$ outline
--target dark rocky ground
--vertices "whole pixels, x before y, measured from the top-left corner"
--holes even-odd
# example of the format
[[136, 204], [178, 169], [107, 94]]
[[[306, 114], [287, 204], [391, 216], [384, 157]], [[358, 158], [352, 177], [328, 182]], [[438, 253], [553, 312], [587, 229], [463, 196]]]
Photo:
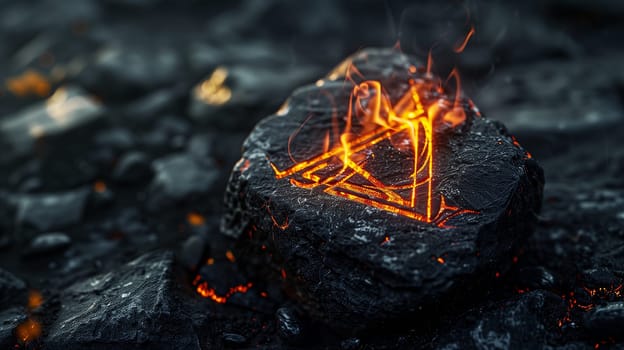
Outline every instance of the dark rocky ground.
[[[492, 1], [442, 5], [437, 2], [418, 4], [396, 1], [246, 1], [211, 4], [201, 1], [120, 0], [0, 1], [0, 146], [0, 348], [86, 349], [200, 349], [229, 347], [381, 349], [402, 348], [622, 348], [621, 330], [624, 325], [624, 179], [623, 117], [624, 111], [624, 6], [616, 1], [553, 0], [519, 4]], [[512, 270], [494, 275], [467, 304], [423, 319], [406, 321], [399, 327], [363, 333], [339, 332], [309, 317], [282, 292], [280, 280], [264, 281], [238, 269], [232, 240], [219, 232], [223, 196], [230, 170], [240, 156], [240, 146], [256, 121], [274, 112], [295, 87], [315, 81], [346, 56], [364, 46], [393, 46], [400, 31], [402, 49], [423, 58], [432, 46], [437, 71], [444, 77], [455, 63], [462, 73], [464, 88], [487, 117], [503, 122], [540, 164], [545, 172], [544, 202], [537, 229], [522, 249], [508, 257]], [[449, 48], [466, 33], [466, 7], [477, 32], [462, 55], [455, 55]], [[209, 100], [196, 86], [203, 81], [217, 82], [227, 69], [226, 92], [207, 85]], [[226, 104], [210, 99], [229, 94]]]

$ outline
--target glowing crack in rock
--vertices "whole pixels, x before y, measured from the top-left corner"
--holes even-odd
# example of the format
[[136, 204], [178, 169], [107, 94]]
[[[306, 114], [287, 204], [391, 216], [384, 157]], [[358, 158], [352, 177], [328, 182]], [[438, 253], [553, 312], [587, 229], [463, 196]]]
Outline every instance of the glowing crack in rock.
[[[424, 222], [444, 227], [448, 220], [462, 214], [478, 214], [477, 211], [457, 207], [449, 204], [444, 196], [434, 192], [434, 143], [435, 129], [441, 125], [452, 128], [464, 124], [466, 117], [461, 98], [458, 73], [454, 70], [451, 75], [458, 84], [454, 101], [447, 98], [440, 82], [431, 78], [429, 72], [419, 77], [414, 75], [417, 71], [416, 67], [410, 66], [409, 71], [412, 77], [408, 81], [408, 89], [394, 105], [379, 81], [365, 80], [360, 83], [355, 83], [349, 101], [349, 107], [340, 127], [337, 118], [333, 117], [331, 130], [326, 132], [321, 153], [309, 159], [297, 161], [290, 152], [290, 144], [298, 132], [291, 134], [288, 146], [290, 158], [295, 164], [283, 170], [273, 163], [270, 164], [277, 179], [289, 178], [291, 184], [304, 189], [321, 188], [326, 193]], [[401, 153], [404, 160], [388, 159], [385, 164], [395, 163], [397, 167], [410, 168], [409, 174], [400, 180], [389, 180], [375, 176], [375, 167], [368, 164], [374, 162], [376, 157], [388, 157], [388, 149]], [[347, 71], [347, 79], [353, 81], [351, 75], [360, 73], [352, 66]]]

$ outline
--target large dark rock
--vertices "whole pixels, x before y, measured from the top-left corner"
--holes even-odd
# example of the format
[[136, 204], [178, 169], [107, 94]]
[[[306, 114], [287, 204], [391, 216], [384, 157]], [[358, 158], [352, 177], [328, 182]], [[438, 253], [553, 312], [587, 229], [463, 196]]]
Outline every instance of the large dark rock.
[[173, 280], [173, 257], [171, 253], [149, 253], [138, 258], [118, 270], [94, 277], [71, 286], [61, 296], [61, 308], [54, 324], [50, 326], [45, 342], [47, 349], [137, 349], [141, 348], [160, 349], [199, 349], [199, 341], [194, 331], [191, 318], [176, 293], [176, 286]]
[[27, 299], [27, 292], [25, 283], [7, 271], [0, 269], [0, 311], [11, 306], [20, 306], [24, 305]]
[[89, 191], [85, 188], [59, 193], [30, 194], [17, 197], [17, 221], [20, 232], [31, 229], [41, 232], [66, 228], [79, 222], [83, 215], [88, 199]]
[[621, 334], [622, 324], [624, 324], [624, 302], [620, 301], [611, 302], [598, 306], [594, 308], [586, 314], [584, 316], [583, 324], [592, 334], [604, 337], [613, 337], [622, 338]]
[[[445, 301], [467, 299], [478, 285], [480, 293], [486, 286], [482, 282], [506, 267], [511, 250], [522, 243], [532, 231], [541, 205], [543, 178], [542, 170], [500, 124], [478, 116], [478, 112], [468, 100], [460, 103], [468, 118], [455, 128], [438, 121], [433, 124], [433, 149], [431, 215], [425, 213], [422, 187], [418, 187], [418, 204], [410, 208], [379, 199], [379, 185], [358, 174], [344, 180], [354, 187], [349, 187], [336, 180], [328, 185], [315, 182], [314, 177], [301, 172], [276, 180], [276, 173], [293, 166], [293, 158], [301, 162], [321, 155], [327, 134], [332, 132], [332, 115], [345, 116], [352, 86], [343, 82], [326, 82], [297, 90], [278, 114], [267, 118], [258, 124], [244, 144], [242, 159], [233, 170], [226, 195], [227, 212], [223, 222], [223, 232], [239, 239], [239, 261], [270, 276], [284, 276], [292, 294], [315, 316], [339, 327], [353, 329], [370, 327], [420, 312], [437, 310]], [[403, 148], [402, 139], [398, 136], [377, 143], [351, 157], [359, 166], [364, 167], [386, 186], [409, 183], [414, 152]], [[380, 80], [392, 104], [407, 90], [409, 78], [430, 81], [420, 73], [410, 73], [409, 57], [394, 52], [369, 50], [354, 57], [354, 63], [366, 79]], [[428, 90], [420, 95], [425, 105], [453, 100]], [[326, 161], [328, 172], [339, 172], [342, 165], [339, 155]], [[329, 150], [339, 148], [340, 141], [332, 138]], [[344, 127], [344, 118], [338, 118], [339, 130]], [[309, 188], [298, 187], [296, 183], [307, 184]], [[312, 174], [323, 176], [322, 170]]]
[[148, 199], [148, 209], [155, 211], [164, 206], [169, 206], [182, 201], [207, 194], [213, 189], [218, 173], [213, 160], [209, 158], [199, 158], [187, 153], [177, 153], [155, 160], [153, 164], [155, 175], [149, 187]]
[[541, 348], [555, 337], [560, 331], [557, 325], [559, 319], [564, 318], [566, 311], [565, 305], [560, 297], [552, 293], [538, 290], [514, 298], [503, 302], [493, 303], [487, 307], [471, 310], [450, 326], [450, 331], [434, 340], [434, 348], [439, 349], [530, 349]]

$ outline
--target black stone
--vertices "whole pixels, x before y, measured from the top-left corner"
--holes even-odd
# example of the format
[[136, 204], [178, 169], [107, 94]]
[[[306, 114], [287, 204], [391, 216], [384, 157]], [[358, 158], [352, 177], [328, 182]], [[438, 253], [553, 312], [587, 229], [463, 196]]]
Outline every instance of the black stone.
[[134, 184], [149, 180], [153, 173], [149, 159], [146, 154], [136, 151], [134, 152], [130, 152], [121, 157], [113, 172], [113, 179], [117, 182], [125, 184]]
[[30, 245], [26, 252], [27, 255], [36, 255], [59, 252], [64, 250], [70, 246], [72, 242], [70, 237], [67, 234], [58, 232], [48, 233], [37, 236], [32, 240]]
[[169, 206], [184, 200], [188, 200], [194, 197], [205, 195], [211, 191], [218, 175], [214, 163], [211, 159], [199, 158], [193, 156], [187, 153], [178, 153], [158, 159], [153, 162], [153, 167], [155, 171], [155, 176], [150, 184], [148, 196], [148, 208], [155, 210], [163, 206]]
[[531, 349], [540, 348], [551, 341], [560, 331], [557, 325], [558, 321], [565, 316], [566, 310], [564, 303], [561, 298], [552, 293], [539, 290], [530, 292], [506, 301], [494, 303], [486, 307], [471, 310], [449, 326], [449, 332], [435, 339], [433, 349], [453, 349], [457, 348], [482, 349]]
[[16, 327], [27, 319], [26, 310], [22, 307], [14, 307], [0, 312], [0, 348], [5, 349], [11, 349], [16, 343], [14, 335], [14, 331]]
[[196, 234], [191, 236], [187, 239], [186, 239], [182, 245], [180, 256], [180, 260], [185, 267], [192, 270], [196, 269], [199, 265], [201, 261], [205, 254], [207, 244], [206, 243], [206, 239], [201, 235]]
[[591, 334], [606, 337], [615, 337], [622, 338], [622, 326], [624, 323], [624, 302], [620, 301], [616, 302], [611, 302], [598, 306], [594, 308], [584, 315], [583, 322], [584, 327], [589, 330]]
[[539, 289], [552, 290], [557, 287], [557, 282], [554, 276], [548, 270], [543, 267], [538, 266], [536, 267], [529, 267], [523, 268], [519, 271], [518, 276], [518, 281], [519, 285], [526, 288], [535, 289]]
[[276, 315], [278, 335], [288, 343], [293, 344], [297, 343], [302, 340], [303, 329], [302, 324], [294, 309], [287, 307], [282, 307], [277, 310]]
[[49, 231], [59, 229], [63, 229], [77, 223], [81, 220], [88, 199], [89, 191], [86, 189], [78, 189], [72, 191], [57, 193], [31, 194], [19, 196], [17, 199], [17, 222], [20, 228], [32, 228], [41, 232]]
[[25, 305], [27, 298], [26, 284], [12, 274], [0, 268], [0, 311], [11, 306], [18, 306]]
[[229, 347], [240, 347], [244, 345], [247, 341], [247, 339], [242, 335], [236, 333], [224, 332], [222, 336], [224, 344]]
[[130, 262], [118, 270], [97, 276], [75, 284], [63, 292], [60, 298], [61, 306], [58, 317], [48, 330], [45, 340], [46, 348], [51, 350], [60, 349], [135, 349], [139, 348], [162, 349], [200, 349], [199, 340], [194, 331], [191, 317], [179, 298], [173, 274], [173, 254], [159, 252], [144, 255]]
[[[512, 138], [501, 124], [479, 117], [465, 103], [466, 121], [461, 127], [436, 129], [434, 137], [434, 193], [441, 193], [452, 205], [480, 212], [451, 217], [443, 228], [338, 197], [327, 195], [319, 189], [303, 189], [292, 185], [288, 179], [277, 180], [269, 162], [284, 170], [293, 164], [288, 151], [289, 137], [299, 130], [291, 153], [298, 159], [308, 159], [321, 153], [325, 132], [332, 129], [332, 113], [346, 113], [351, 89], [347, 84], [326, 81], [324, 85], [298, 89], [289, 99], [283, 113], [269, 117], [260, 122], [245, 141], [242, 158], [233, 171], [226, 194], [227, 211], [222, 227], [225, 233], [239, 239], [239, 256], [250, 269], [255, 269], [274, 279], [283, 270], [292, 293], [314, 316], [340, 328], [360, 329], [411, 316], [423, 309], [439, 307], [446, 298], [467, 299], [474, 287], [480, 294], [485, 286], [479, 282], [506, 268], [510, 251], [524, 242], [533, 229], [541, 205], [543, 174], [541, 169]], [[391, 98], [399, 96], [406, 90], [410, 58], [393, 52], [369, 50], [355, 57], [356, 66], [367, 79], [379, 79]], [[390, 146], [381, 146], [373, 151], [379, 156], [366, 160], [377, 165], [377, 177], [387, 182], [400, 176], [399, 153]]]

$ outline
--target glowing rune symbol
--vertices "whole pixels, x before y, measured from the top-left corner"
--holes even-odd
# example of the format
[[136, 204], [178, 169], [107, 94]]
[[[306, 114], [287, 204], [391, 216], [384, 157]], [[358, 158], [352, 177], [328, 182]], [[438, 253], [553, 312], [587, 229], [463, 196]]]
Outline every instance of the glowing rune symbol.
[[[320, 155], [297, 163], [281, 171], [275, 164], [270, 163], [277, 179], [289, 178], [291, 184], [304, 189], [320, 188], [326, 193], [417, 220], [443, 227], [448, 220], [460, 214], [477, 212], [448, 205], [443, 195], [433, 194], [434, 130], [434, 119], [448, 117], [449, 113], [457, 113], [456, 109], [445, 110], [438, 104], [430, 104], [426, 110], [419, 97], [419, 85], [413, 85], [397, 103], [392, 106], [378, 81], [367, 81], [356, 86], [351, 97], [349, 111], [344, 129], [335, 145], [330, 149], [327, 145]], [[380, 157], [388, 157], [388, 153], [393, 153], [392, 160], [379, 160]], [[389, 172], [393, 175], [388, 177], [388, 163], [397, 168]]]

